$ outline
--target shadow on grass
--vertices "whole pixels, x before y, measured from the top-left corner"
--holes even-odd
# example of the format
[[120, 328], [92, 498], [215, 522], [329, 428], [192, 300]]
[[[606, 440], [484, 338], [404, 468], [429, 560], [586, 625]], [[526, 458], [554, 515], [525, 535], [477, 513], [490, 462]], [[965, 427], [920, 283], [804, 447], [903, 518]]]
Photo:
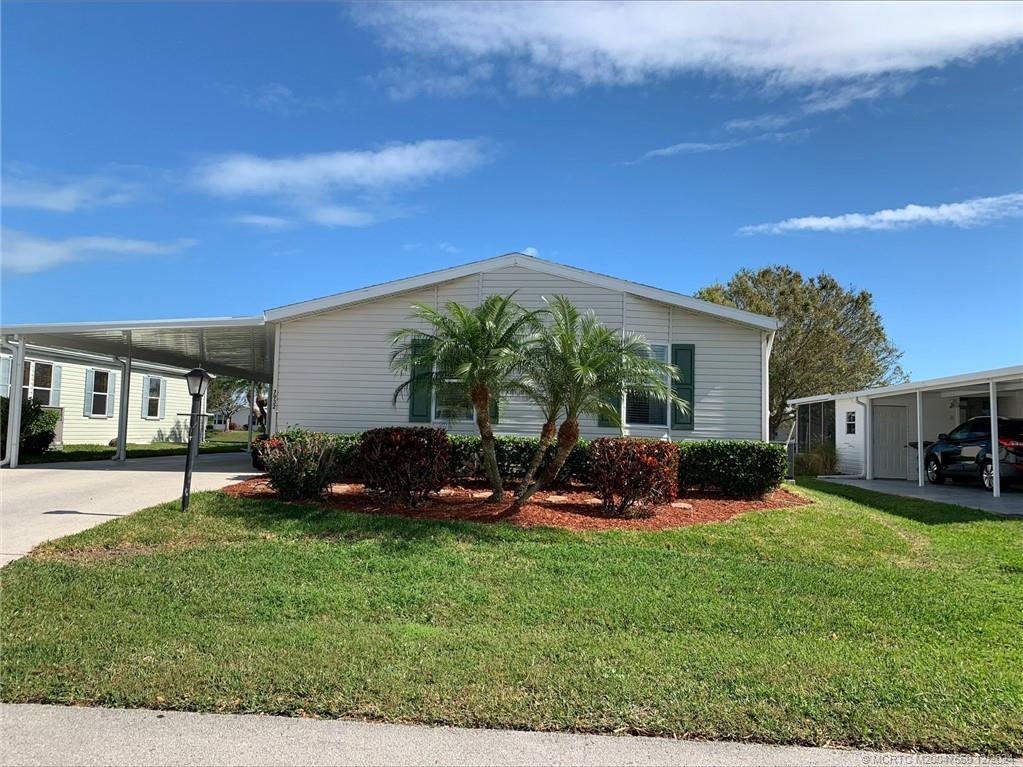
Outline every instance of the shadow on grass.
[[1012, 521], [1013, 518], [957, 505], [916, 498], [887, 494], [852, 486], [800, 477], [797, 486], [853, 501], [873, 509], [929, 525], [952, 524], [987, 521]]

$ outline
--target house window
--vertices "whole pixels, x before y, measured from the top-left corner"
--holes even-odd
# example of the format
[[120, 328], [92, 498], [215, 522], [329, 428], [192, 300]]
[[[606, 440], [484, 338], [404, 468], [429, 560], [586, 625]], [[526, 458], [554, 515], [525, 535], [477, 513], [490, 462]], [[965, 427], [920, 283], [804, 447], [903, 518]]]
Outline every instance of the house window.
[[111, 403], [113, 384], [113, 376], [109, 371], [101, 370], [89, 370], [87, 374], [87, 386], [91, 382], [91, 386], [87, 388], [86, 415], [90, 417], [108, 417], [112, 412]]
[[845, 421], [846, 427], [844, 432], [848, 435], [854, 435], [856, 432], [856, 415], [855, 411], [847, 411], [845, 415]]
[[434, 387], [434, 421], [454, 422], [459, 421], [474, 421], [474, 408], [471, 403], [466, 402], [464, 390], [459, 386], [459, 382], [455, 379], [445, 379], [444, 383]]
[[26, 360], [23, 369], [24, 378], [23, 385], [23, 397], [34, 401], [45, 406], [49, 406], [53, 400], [54, 366], [50, 363]]
[[12, 357], [2, 356], [0, 359], [0, 397], [8, 398], [10, 395], [10, 389], [12, 365]]
[[[627, 425], [639, 425], [668, 426], [668, 407], [666, 402], [657, 400], [644, 390], [627, 391], [625, 407], [625, 420]], [[667, 346], [660, 344], [650, 344], [650, 357], [667, 363]], [[670, 376], [665, 375], [665, 385], [671, 385]]]
[[146, 381], [147, 390], [144, 392], [145, 398], [145, 408], [146, 418], [151, 419], [160, 419], [160, 408], [164, 379], [157, 377], [148, 377]]

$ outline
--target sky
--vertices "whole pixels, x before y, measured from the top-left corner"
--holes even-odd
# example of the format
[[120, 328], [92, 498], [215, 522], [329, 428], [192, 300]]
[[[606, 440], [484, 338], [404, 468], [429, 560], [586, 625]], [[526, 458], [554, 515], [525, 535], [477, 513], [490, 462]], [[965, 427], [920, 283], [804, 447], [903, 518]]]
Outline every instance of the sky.
[[1023, 3], [754, 4], [402, 4], [6, 4], [2, 5], [2, 211], [0, 321], [10, 323], [251, 315], [276, 306], [516, 251], [689, 294], [744, 269], [786, 263], [808, 276], [827, 271], [847, 286], [870, 291], [913, 380], [1023, 363]]

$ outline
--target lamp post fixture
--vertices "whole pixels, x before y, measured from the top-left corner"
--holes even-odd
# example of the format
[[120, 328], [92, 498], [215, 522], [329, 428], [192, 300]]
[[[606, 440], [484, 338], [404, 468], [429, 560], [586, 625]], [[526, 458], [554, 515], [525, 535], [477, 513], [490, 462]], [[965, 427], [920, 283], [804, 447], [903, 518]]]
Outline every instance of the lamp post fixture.
[[190, 498], [190, 488], [193, 464], [198, 448], [198, 427], [201, 416], [202, 400], [207, 391], [211, 377], [203, 368], [194, 368], [185, 375], [188, 390], [192, 398], [190, 418], [188, 448], [186, 456], [184, 482], [182, 498], [182, 513], [187, 510]]

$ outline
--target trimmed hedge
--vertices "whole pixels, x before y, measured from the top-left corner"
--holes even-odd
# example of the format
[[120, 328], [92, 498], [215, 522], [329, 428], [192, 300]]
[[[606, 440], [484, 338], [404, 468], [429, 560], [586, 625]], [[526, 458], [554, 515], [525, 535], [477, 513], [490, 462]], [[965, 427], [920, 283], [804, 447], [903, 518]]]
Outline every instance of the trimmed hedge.
[[358, 445], [359, 467], [360, 475], [367, 489], [378, 491], [393, 500], [413, 508], [423, 502], [430, 493], [440, 490], [449, 480], [451, 464], [449, 437], [444, 429], [425, 427], [375, 428], [363, 433]]
[[[47, 408], [30, 399], [23, 399], [22, 404], [19, 449], [22, 456], [38, 455], [46, 451], [54, 441], [56, 425], [59, 420], [59, 411]], [[4, 397], [0, 399], [0, 451], [6, 453], [7, 422], [9, 415], [9, 398]]]
[[[502, 479], [516, 481], [523, 477], [537, 447], [538, 438], [531, 437], [497, 436], [495, 440], [495, 450]], [[486, 480], [482, 456], [481, 439], [478, 435], [449, 435], [452, 461], [451, 478], [462, 480]], [[557, 479], [557, 483], [572, 482], [589, 483], [590, 442], [581, 439], [569, 456]], [[551, 444], [538, 472], [538, 476], [554, 457], [557, 445]]]
[[783, 446], [757, 441], [729, 440], [723, 441], [677, 442], [680, 450], [679, 473], [679, 488], [682, 492], [690, 488], [718, 491], [726, 495], [750, 498], [762, 496], [777, 488], [783, 482], [787, 472], [787, 457]]
[[673, 500], [677, 490], [679, 451], [677, 443], [648, 439], [624, 438], [598, 438], [592, 442], [591, 473], [592, 484], [602, 499], [605, 510], [617, 516], [625, 516], [633, 506], [658, 505]]

